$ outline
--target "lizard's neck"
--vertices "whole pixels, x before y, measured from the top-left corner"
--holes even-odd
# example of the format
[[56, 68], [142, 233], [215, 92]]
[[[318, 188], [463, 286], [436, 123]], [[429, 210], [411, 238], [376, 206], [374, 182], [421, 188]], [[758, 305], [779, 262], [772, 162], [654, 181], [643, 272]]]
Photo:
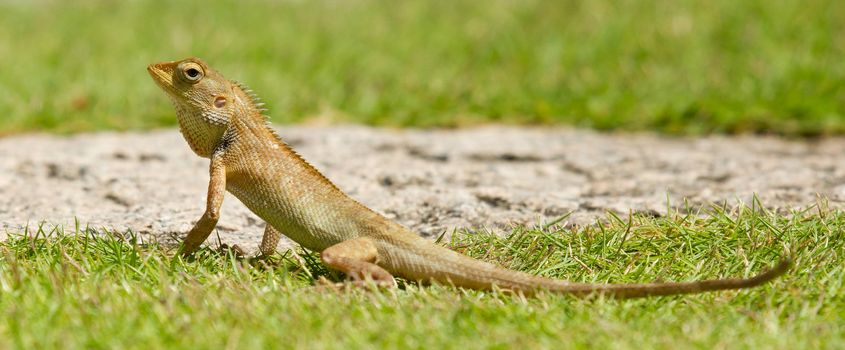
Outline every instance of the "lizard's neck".
[[177, 112], [177, 118], [180, 131], [192, 150], [201, 157], [210, 158], [223, 136], [227, 128], [228, 122], [216, 121], [213, 115], [208, 115], [208, 113], [198, 113], [182, 105], [181, 103], [175, 102], [174, 105]]
[[235, 83], [232, 88], [233, 108], [218, 110], [210, 108], [197, 108], [190, 105], [191, 101], [173, 100], [181, 133], [193, 151], [201, 157], [210, 158], [217, 148], [227, 131], [235, 120], [264, 127], [267, 119], [262, 114], [263, 110], [262, 105], [249, 89]]

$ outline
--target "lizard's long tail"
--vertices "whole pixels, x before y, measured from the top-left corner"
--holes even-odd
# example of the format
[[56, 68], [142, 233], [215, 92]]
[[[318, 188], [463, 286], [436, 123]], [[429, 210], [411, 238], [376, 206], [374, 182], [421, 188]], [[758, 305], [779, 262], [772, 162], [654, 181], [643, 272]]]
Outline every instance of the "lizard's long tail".
[[580, 283], [551, 279], [499, 267], [489, 263], [474, 259], [428, 242], [418, 241], [402, 247], [396, 247], [419, 261], [426, 261], [426, 265], [404, 266], [402, 276], [410, 279], [448, 284], [475, 289], [491, 289], [495, 286], [502, 289], [529, 295], [542, 291], [586, 296], [598, 294], [621, 298], [630, 298], [695, 293], [731, 289], [749, 288], [763, 284], [783, 274], [790, 269], [791, 263], [790, 259], [783, 259], [771, 269], [749, 278], [737, 278], [678, 282], [631, 284], [602, 284]]

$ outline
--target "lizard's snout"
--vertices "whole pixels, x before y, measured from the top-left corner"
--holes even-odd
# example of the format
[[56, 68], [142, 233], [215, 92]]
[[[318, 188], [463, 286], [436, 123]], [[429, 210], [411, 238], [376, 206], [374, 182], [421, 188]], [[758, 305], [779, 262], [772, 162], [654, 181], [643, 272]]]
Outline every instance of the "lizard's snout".
[[156, 67], [153, 65], [155, 64], [151, 64], [146, 67], [147, 71], [150, 76], [155, 77], [155, 75]]
[[147, 68], [148, 73], [152, 75], [159, 75], [163, 74], [167, 71], [166, 67], [166, 63], [154, 63], [148, 65]]
[[161, 63], [154, 63], [147, 66], [148, 73], [157, 84], [161, 87], [165, 89], [172, 85], [173, 73], [173, 66], [172, 62], [163, 62]]

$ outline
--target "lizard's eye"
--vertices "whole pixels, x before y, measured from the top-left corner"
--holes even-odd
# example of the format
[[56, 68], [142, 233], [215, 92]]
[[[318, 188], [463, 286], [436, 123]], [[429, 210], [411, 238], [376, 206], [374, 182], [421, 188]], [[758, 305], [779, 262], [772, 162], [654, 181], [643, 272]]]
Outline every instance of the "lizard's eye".
[[200, 74], [198, 70], [194, 68], [188, 68], [190, 69], [186, 70], [186, 74], [189, 78], [196, 79], [199, 75]]
[[180, 67], [183, 76], [188, 82], [192, 83], [196, 83], [200, 81], [204, 75], [202, 68], [196, 63], [189, 62], [184, 64]]

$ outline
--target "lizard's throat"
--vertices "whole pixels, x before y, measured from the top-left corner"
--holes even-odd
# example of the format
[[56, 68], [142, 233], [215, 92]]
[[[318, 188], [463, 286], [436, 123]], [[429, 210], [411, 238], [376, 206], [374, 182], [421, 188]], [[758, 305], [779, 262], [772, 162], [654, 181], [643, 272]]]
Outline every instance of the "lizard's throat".
[[211, 157], [224, 134], [226, 129], [225, 125], [210, 123], [207, 118], [200, 114], [188, 113], [180, 113], [177, 106], [177, 118], [179, 125], [180, 131], [192, 150], [199, 156], [207, 158]]

